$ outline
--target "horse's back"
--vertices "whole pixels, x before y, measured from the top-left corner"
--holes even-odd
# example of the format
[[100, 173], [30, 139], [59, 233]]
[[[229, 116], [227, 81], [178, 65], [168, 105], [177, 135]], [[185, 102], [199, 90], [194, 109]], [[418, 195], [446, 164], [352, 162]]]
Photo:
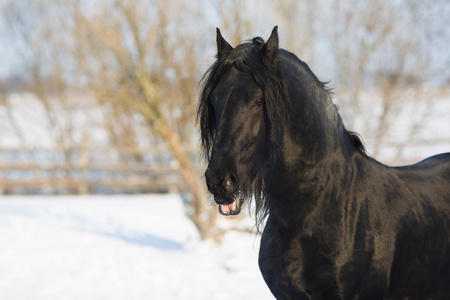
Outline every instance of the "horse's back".
[[425, 159], [415, 164], [407, 166], [401, 167], [396, 167], [399, 169], [422, 170], [428, 170], [436, 172], [440, 172], [450, 178], [450, 152], [448, 153], [444, 153], [432, 156]]
[[422, 197], [429, 198], [432, 202], [441, 199], [448, 204], [450, 204], [450, 153], [444, 153], [430, 157], [416, 164], [402, 167], [395, 167], [398, 177], [408, 185], [412, 191], [417, 191]]

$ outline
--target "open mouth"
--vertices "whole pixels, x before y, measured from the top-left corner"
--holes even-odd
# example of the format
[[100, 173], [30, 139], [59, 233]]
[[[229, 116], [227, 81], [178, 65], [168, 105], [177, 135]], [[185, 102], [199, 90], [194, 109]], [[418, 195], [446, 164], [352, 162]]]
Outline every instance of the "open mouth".
[[239, 213], [240, 209], [238, 211], [237, 206], [237, 202], [236, 200], [232, 202], [234, 203], [228, 204], [219, 204], [219, 212], [223, 215], [235, 215]]
[[228, 204], [219, 204], [219, 210], [218, 208], [219, 213], [226, 216], [235, 215], [236, 215], [240, 213], [242, 200], [240, 198], [236, 198], [232, 203]]

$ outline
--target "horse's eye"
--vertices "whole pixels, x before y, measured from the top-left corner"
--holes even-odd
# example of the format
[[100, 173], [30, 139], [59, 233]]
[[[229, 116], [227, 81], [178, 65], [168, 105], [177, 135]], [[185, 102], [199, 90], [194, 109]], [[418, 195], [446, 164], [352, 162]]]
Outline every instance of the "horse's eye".
[[262, 106], [264, 102], [264, 98], [257, 98], [255, 101], [255, 106]]

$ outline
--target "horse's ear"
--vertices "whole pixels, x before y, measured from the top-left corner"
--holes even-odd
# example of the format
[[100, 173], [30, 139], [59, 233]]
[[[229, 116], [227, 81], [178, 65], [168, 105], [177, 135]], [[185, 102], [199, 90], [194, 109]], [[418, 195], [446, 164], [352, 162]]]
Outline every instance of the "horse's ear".
[[218, 52], [217, 53], [217, 58], [219, 58], [225, 55], [234, 48], [222, 37], [222, 36], [219, 28], [216, 28], [216, 36], [217, 48]]
[[263, 47], [261, 51], [268, 57], [272, 59], [273, 59], [276, 52], [279, 46], [278, 27], [279, 26], [275, 26], [272, 31], [271, 35]]

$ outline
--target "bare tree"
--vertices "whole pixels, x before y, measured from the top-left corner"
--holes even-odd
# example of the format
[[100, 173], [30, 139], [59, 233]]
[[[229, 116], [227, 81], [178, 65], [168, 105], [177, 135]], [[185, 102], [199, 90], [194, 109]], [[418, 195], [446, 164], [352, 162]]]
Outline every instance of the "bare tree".
[[[198, 66], [195, 62], [195, 56], [187, 56], [183, 54], [195, 49], [196, 36], [186, 36], [186, 30], [179, 33], [175, 30], [177, 26], [187, 26], [179, 23], [184, 20], [175, 14], [173, 8], [185, 5], [176, 1], [149, 3], [134, 1], [116, 1], [99, 5], [95, 8], [85, 12], [76, 4], [72, 6], [75, 23], [73, 34], [76, 39], [84, 42], [75, 48], [75, 56], [83, 66], [83, 75], [89, 78], [89, 89], [103, 104], [111, 107], [111, 111], [119, 115], [118, 120], [124, 120], [135, 114], [142, 116], [153, 133], [160, 137], [168, 146], [177, 162], [191, 199], [188, 211], [191, 218], [199, 230], [203, 238], [221, 237], [215, 225], [216, 209], [210, 205], [203, 180], [188, 153], [192, 141], [196, 99], [197, 99]], [[191, 9], [189, 6], [182, 9]]]
[[[19, 71], [17, 75], [22, 77], [26, 84], [26, 92], [32, 92], [40, 106], [42, 114], [34, 114], [37, 119], [43, 120], [54, 147], [71, 147], [74, 143], [74, 109], [64, 111], [64, 117], [59, 116], [63, 107], [75, 108], [77, 105], [65, 78], [68, 73], [64, 73], [66, 58], [63, 51], [59, 51], [64, 40], [59, 36], [54, 35], [54, 29], [42, 20], [53, 20], [58, 26], [58, 30], [64, 30], [64, 22], [62, 22], [65, 12], [63, 6], [59, 6], [51, 0], [37, 2], [17, 1], [10, 1], [3, 3], [2, 10], [3, 21], [9, 28], [10, 40], [10, 47], [14, 49], [16, 54], [20, 59]], [[29, 143], [18, 121], [10, 113], [10, 122], [15, 129], [16, 135], [20, 138], [22, 147], [30, 148], [36, 145]], [[70, 150], [64, 153], [66, 161], [71, 161], [74, 152]], [[36, 170], [37, 177], [44, 178], [45, 174], [40, 170]]]
[[[344, 108], [344, 116], [350, 129], [355, 126], [355, 121], [359, 118], [358, 126], [362, 126], [363, 135], [371, 139], [371, 148], [374, 155], [378, 154], [380, 141], [389, 131], [394, 118], [401, 109], [403, 104], [408, 101], [410, 105], [415, 105], [423, 101], [432, 101], [429, 95], [424, 95], [424, 86], [429, 78], [432, 62], [427, 39], [434, 35], [423, 25], [429, 24], [432, 17], [428, 16], [429, 20], [421, 20], [425, 24], [419, 24], [418, 20], [426, 15], [420, 12], [423, 7], [419, 2], [347, 1], [335, 1], [333, 8], [333, 17], [332, 46], [335, 50], [334, 57], [338, 78], [337, 93], [339, 97], [339, 104]], [[366, 114], [366, 120], [361, 118], [369, 100], [372, 108], [371, 114]], [[422, 122], [430, 111], [418, 111], [423, 117], [417, 119]], [[372, 91], [374, 95], [368, 99], [367, 91]], [[418, 128], [418, 124], [412, 124], [411, 128]], [[415, 130], [410, 130], [409, 134], [413, 134]]]

